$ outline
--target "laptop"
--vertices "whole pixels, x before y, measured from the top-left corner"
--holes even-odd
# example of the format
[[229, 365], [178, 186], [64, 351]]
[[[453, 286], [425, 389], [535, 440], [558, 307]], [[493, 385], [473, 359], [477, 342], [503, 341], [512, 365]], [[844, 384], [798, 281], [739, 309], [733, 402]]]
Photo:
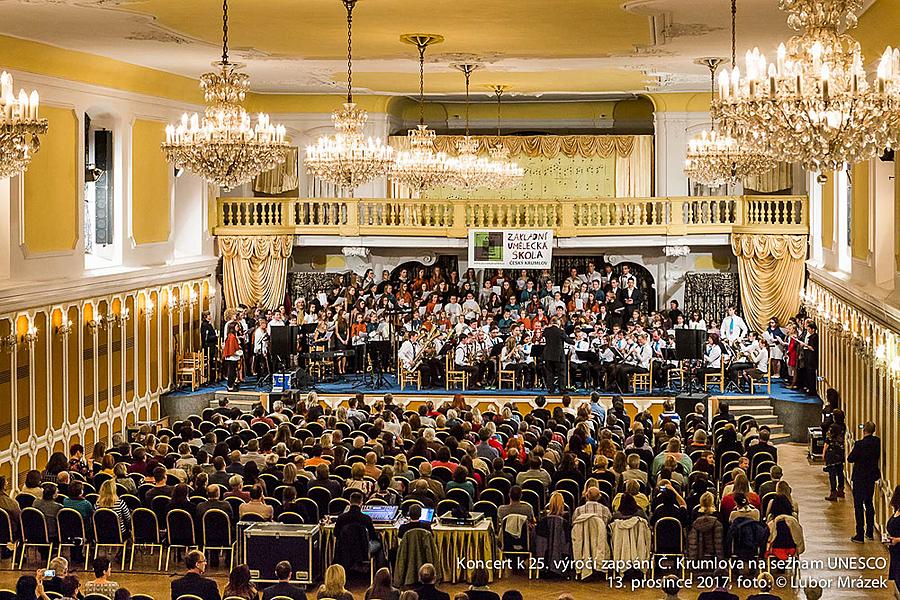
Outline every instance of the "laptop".
[[385, 523], [392, 523], [397, 520], [399, 512], [399, 506], [377, 505], [363, 505], [361, 512], [369, 516], [372, 520], [374, 524]]
[[421, 515], [419, 521], [421, 522], [432, 523], [434, 518], [434, 509], [430, 508], [422, 508]]

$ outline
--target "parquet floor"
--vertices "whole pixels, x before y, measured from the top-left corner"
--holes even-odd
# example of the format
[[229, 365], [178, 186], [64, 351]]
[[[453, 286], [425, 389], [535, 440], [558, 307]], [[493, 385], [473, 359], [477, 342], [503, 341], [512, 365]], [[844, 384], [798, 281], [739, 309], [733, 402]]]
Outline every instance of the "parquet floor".
[[[806, 459], [806, 447], [797, 443], [779, 446], [781, 465], [799, 503], [807, 550], [803, 558], [809, 561], [822, 561], [821, 568], [803, 570], [802, 576], [822, 580], [828, 585], [822, 597], [829, 600], [837, 598], [878, 600], [895, 598], [895, 589], [889, 580], [886, 589], [860, 590], [838, 587], [861, 576], [866, 581], [885, 577], [885, 571], [830, 568], [828, 559], [858, 557], [882, 557], [886, 566], [887, 552], [880, 543], [870, 542], [860, 546], [848, 541], [854, 530], [852, 504], [849, 499], [835, 503], [826, 502], [823, 498], [827, 491], [827, 477], [818, 466], [810, 466]], [[509, 589], [520, 589], [527, 600], [555, 600], [562, 593], [572, 594], [576, 600], [595, 600], [599, 597], [610, 598], [658, 599], [664, 597], [661, 591], [646, 589], [613, 589], [603, 580], [580, 582], [553, 580], [529, 580], [525, 577], [512, 575], [492, 584], [491, 588], [499, 593]], [[112, 578], [133, 592], [150, 594], [158, 600], [169, 599], [169, 583], [175, 573], [157, 574], [148, 560], [139, 571], [129, 573], [116, 572]], [[20, 572], [11, 570], [7, 561], [0, 572], [0, 588], [13, 589]], [[777, 591], [783, 599], [805, 599], [804, 591], [788, 588]], [[350, 589], [358, 599], [362, 599], [367, 582], [351, 582]], [[700, 591], [696, 580], [692, 589], [682, 590], [681, 599], [694, 599]], [[228, 575], [223, 569], [209, 574], [224, 586]], [[440, 586], [451, 593], [465, 590], [465, 584]], [[733, 589], [742, 598], [756, 592], [752, 589]], [[308, 597], [316, 597], [313, 590]]]

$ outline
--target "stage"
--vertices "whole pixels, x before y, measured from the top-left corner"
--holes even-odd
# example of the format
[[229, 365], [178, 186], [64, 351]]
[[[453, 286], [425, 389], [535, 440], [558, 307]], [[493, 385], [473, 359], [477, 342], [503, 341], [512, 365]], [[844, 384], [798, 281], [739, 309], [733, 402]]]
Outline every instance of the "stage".
[[[346, 402], [349, 397], [358, 393], [364, 394], [368, 403], [391, 393], [396, 404], [413, 408], [426, 401], [438, 403], [452, 399], [455, 394], [463, 394], [471, 404], [485, 410], [492, 404], [514, 402], [521, 412], [528, 412], [533, 406], [535, 397], [544, 395], [550, 408], [560, 403], [561, 394], [549, 395], [542, 389], [511, 389], [447, 390], [442, 388], [419, 390], [408, 386], [402, 391], [393, 375], [385, 375], [385, 384], [375, 388], [367, 387], [361, 376], [349, 375], [342, 381], [322, 383], [299, 391], [304, 392], [315, 391], [322, 402], [334, 408]], [[779, 379], [773, 379], [770, 393], [751, 395], [746, 392], [719, 392], [715, 385], [711, 389], [709, 401], [711, 410], [715, 412], [720, 402], [727, 401], [735, 415], [753, 415], [759, 424], [767, 424], [772, 430], [774, 442], [791, 441], [805, 443], [807, 438], [807, 427], [819, 425], [821, 401], [816, 397], [786, 388]], [[162, 397], [163, 413], [174, 419], [183, 419], [190, 414], [199, 414], [203, 408], [214, 406], [219, 398], [224, 396], [243, 409], [257, 402], [268, 405], [270, 399], [279, 395], [271, 393], [271, 385], [258, 387], [253, 379], [241, 383], [239, 392], [228, 392], [224, 384], [208, 385], [193, 391], [184, 389], [175, 390]], [[629, 411], [650, 410], [654, 417], [661, 412], [663, 403], [683, 393], [677, 389], [654, 389], [652, 393], [634, 394], [617, 394], [600, 391], [602, 404], [609, 406], [614, 395], [620, 395]], [[590, 398], [591, 392], [583, 389], [570, 392], [573, 407]]]

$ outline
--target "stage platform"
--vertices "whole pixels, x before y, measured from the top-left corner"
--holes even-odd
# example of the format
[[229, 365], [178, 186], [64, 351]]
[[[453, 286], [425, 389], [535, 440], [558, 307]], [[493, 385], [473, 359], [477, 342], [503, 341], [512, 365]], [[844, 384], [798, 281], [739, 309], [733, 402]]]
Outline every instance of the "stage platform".
[[[361, 392], [369, 403], [390, 393], [396, 404], [414, 409], [427, 400], [438, 403], [452, 399], [455, 394], [463, 394], [470, 405], [486, 410], [493, 404], [515, 403], [519, 410], [526, 412], [533, 408], [535, 396], [544, 395], [551, 409], [561, 401], [561, 394], [549, 395], [542, 389], [502, 389], [460, 390], [399, 388], [393, 376], [386, 376], [386, 385], [374, 389], [364, 386], [361, 377], [349, 376], [343, 381], [318, 384], [301, 392], [315, 391], [322, 402], [334, 408], [346, 402], [350, 396]], [[771, 428], [774, 442], [792, 441], [806, 443], [808, 427], [819, 425], [821, 401], [816, 397], [788, 389], [777, 379], [772, 382], [771, 394], [750, 395], [745, 392], [721, 392], [712, 387], [709, 401], [711, 413], [717, 411], [719, 402], [727, 401], [735, 415], [753, 415], [759, 424], [766, 424]], [[238, 392], [228, 392], [223, 385], [206, 386], [197, 390], [176, 390], [163, 396], [163, 413], [173, 419], [183, 419], [190, 414], [197, 414], [204, 408], [217, 405], [219, 397], [228, 397], [230, 402], [247, 411], [258, 402], [266, 406], [281, 395], [272, 392], [270, 387], [257, 387], [254, 380], [243, 382]], [[655, 389], [649, 394], [621, 394], [627, 410], [632, 414], [640, 410], [649, 410], [655, 417], [661, 412], [663, 403], [678, 396], [682, 391], [675, 389]], [[569, 394], [575, 406], [590, 398], [589, 390], [575, 390]], [[608, 407], [615, 393], [601, 392], [601, 402]]]

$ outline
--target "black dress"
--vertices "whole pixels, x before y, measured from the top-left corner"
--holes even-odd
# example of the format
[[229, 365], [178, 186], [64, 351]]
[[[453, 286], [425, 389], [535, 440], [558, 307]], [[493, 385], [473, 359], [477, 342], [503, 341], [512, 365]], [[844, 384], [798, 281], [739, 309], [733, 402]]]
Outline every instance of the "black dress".
[[[889, 546], [890, 561], [889, 566], [889, 574], [890, 578], [895, 584], [898, 590], [900, 590], [900, 543]], [[893, 537], [900, 537], [900, 516], [894, 515], [890, 517], [886, 525], [887, 534]]]

